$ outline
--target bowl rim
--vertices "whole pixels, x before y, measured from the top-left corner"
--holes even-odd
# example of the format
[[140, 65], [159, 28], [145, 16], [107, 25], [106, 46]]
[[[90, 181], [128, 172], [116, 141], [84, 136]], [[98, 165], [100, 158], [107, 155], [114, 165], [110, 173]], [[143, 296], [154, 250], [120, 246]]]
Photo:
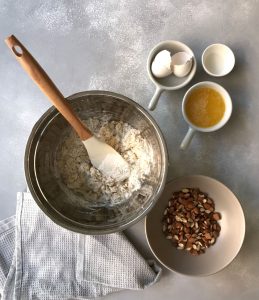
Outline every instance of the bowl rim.
[[[214, 43], [209, 45], [204, 49], [204, 50], [201, 57], [201, 60], [203, 68], [208, 75], [215, 77], [223, 77], [229, 74], [233, 69], [235, 65], [235, 60], [236, 62], [235, 56], [233, 51], [230, 47], [225, 44], [219, 43]], [[205, 61], [205, 57], [210, 50], [217, 47], [220, 47], [226, 49], [229, 53], [232, 58], [232, 65], [224, 72], [220, 73], [216, 73], [209, 70]]]
[[[241, 210], [244, 229], [243, 234], [240, 240], [240, 245], [235, 254], [233, 258], [221, 268], [214, 272], [203, 274], [189, 274], [182, 272], [179, 271], [167, 265], [160, 259], [158, 255], [153, 249], [151, 245], [148, 237], [147, 222], [149, 216], [148, 214], [145, 218], [144, 224], [145, 230], [145, 236], [149, 247], [152, 253], [159, 262], [167, 269], [172, 272], [175, 272], [179, 274], [191, 277], [204, 277], [208, 276], [213, 275], [223, 270], [232, 263], [239, 253], [243, 245], [246, 231], [246, 225], [244, 211], [240, 202], [235, 194], [235, 193], [224, 184], [220, 181], [214, 178], [208, 176], [197, 174], [198, 175], [194, 174], [195, 175], [178, 176], [171, 180], [166, 183], [166, 186], [173, 183], [173, 182], [181, 179], [194, 178], [200, 177], [201, 178], [208, 179], [214, 181], [218, 184], [219, 184], [232, 193], [235, 199]], [[159, 200], [158, 198], [157, 203]]]
[[[148, 213], [158, 200], [165, 187], [168, 169], [168, 152], [166, 143], [160, 128], [152, 116], [142, 106], [131, 99], [121, 94], [102, 90], [92, 90], [88, 91], [83, 91], [71, 95], [66, 98], [69, 102], [81, 97], [97, 95], [116, 98], [136, 107], [135, 108], [151, 122], [157, 134], [158, 142], [163, 150], [162, 153], [162, 162], [163, 160], [161, 171], [162, 177], [155, 197], [151, 203], [136, 217], [125, 224], [121, 225], [119, 229], [107, 227], [101, 228], [97, 231], [90, 228], [86, 229], [84, 226], [78, 227], [76, 225], [77, 223], [63, 215], [59, 212], [48, 202], [40, 188], [39, 184], [35, 187], [32, 181], [37, 182], [37, 176], [30, 170], [29, 163], [29, 157], [31, 156], [32, 146], [35, 141], [36, 132], [39, 136], [39, 138], [44, 131], [41, 127], [48, 118], [53, 114], [49, 122], [59, 114], [60, 114], [54, 106], [51, 106], [39, 119], [35, 124], [32, 129], [26, 144], [24, 159], [24, 164], [25, 176], [28, 187], [35, 201], [40, 208], [52, 221], [66, 229], [79, 233], [95, 235], [107, 234], [122, 231], [140, 221]], [[45, 199], [44, 206], [40, 198], [39, 194]], [[49, 211], [55, 211], [55, 216]], [[64, 222], [69, 220], [69, 224]]]
[[[222, 85], [212, 81], [202, 81], [193, 85], [188, 89], [184, 95], [182, 102], [182, 114], [184, 118], [184, 119], [189, 126], [195, 130], [202, 132], [212, 132], [216, 131], [220, 129], [227, 124], [232, 114], [233, 108], [232, 98], [231, 97], [229, 93]], [[208, 87], [217, 91], [221, 95], [224, 100], [225, 106], [226, 107], [225, 112], [222, 118], [219, 122], [212, 126], [208, 127], [199, 127], [193, 124], [189, 119], [186, 112], [186, 104], [191, 93], [197, 89], [202, 88], [204, 87]], [[224, 96], [221, 94], [225, 94]]]
[[[184, 43], [180, 41], [174, 40], [164, 40], [155, 45], [150, 51], [148, 55], [146, 66], [147, 72], [150, 79], [156, 87], [160, 88], [162, 90], [172, 91], [180, 89], [184, 87], [192, 80], [196, 73], [197, 69], [197, 61], [193, 51], [189, 46]], [[169, 49], [165, 46], [169, 44], [172, 47], [178, 46], [179, 47], [188, 49], [188, 54], [192, 54], [192, 58], [193, 64], [189, 73], [185, 76], [185, 80], [181, 83], [177, 85], [167, 86], [160, 83], [153, 74], [151, 69], [152, 63], [156, 54], [158, 53], [158, 49], [162, 48], [160, 47], [165, 47], [164, 51]], [[184, 51], [185, 50], [181, 50], [180, 52]]]

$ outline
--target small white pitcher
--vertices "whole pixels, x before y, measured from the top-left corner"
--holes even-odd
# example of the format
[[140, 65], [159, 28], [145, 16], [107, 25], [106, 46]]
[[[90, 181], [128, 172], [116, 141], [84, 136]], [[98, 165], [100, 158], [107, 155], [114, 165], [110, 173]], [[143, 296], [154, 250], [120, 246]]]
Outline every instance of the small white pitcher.
[[[162, 42], [158, 44], [153, 48], [149, 54], [147, 61], [147, 70], [150, 80], [155, 84], [156, 88], [155, 92], [148, 106], [149, 110], [154, 110], [158, 102], [161, 95], [165, 90], [170, 91], [177, 90], [187, 85], [191, 81], [194, 76], [196, 72], [197, 65], [195, 57], [193, 51], [185, 44], [178, 41], [171, 40], [167, 40]], [[157, 78], [152, 74], [151, 67], [153, 61], [156, 55], [163, 50], [167, 50], [174, 54], [180, 52], [185, 52], [191, 56], [193, 61], [192, 67], [190, 71], [187, 76], [183, 77], [169, 76], [162, 78]]]

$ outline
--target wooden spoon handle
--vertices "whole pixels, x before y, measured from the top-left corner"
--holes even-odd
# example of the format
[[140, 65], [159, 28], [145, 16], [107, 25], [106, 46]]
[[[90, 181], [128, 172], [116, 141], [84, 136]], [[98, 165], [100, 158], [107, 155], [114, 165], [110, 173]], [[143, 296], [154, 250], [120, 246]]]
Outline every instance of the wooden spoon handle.
[[49, 99], [52, 103], [70, 124], [78, 134], [81, 140], [85, 140], [91, 137], [92, 133], [86, 127], [82, 122], [76, 115], [62, 94], [39, 64], [33, 57], [29, 52], [14, 35], [12, 35], [5, 39], [6, 44], [11, 50], [20, 64], [27, 73], [31, 78], [38, 86], [41, 90]]

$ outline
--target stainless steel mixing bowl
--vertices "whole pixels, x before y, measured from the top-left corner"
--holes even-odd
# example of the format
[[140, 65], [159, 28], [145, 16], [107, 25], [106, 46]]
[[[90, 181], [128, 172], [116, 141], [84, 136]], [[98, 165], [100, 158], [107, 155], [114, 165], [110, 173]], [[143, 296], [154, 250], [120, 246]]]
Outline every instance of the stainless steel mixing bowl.
[[130, 99], [124, 96], [110, 92], [102, 91], [89, 91], [75, 94], [67, 98], [75, 111], [83, 120], [96, 116], [109, 115], [112, 120], [126, 122], [135, 128], [141, 131], [142, 136], [146, 138], [154, 153], [154, 162], [152, 168], [152, 176], [154, 179], [150, 182], [152, 186], [152, 193], [150, 196], [133, 198], [115, 206], [89, 207], [82, 205], [82, 200], [79, 195], [73, 193], [67, 188], [63, 188], [59, 181], [55, 167], [55, 157], [57, 149], [64, 136], [63, 131], [70, 130], [68, 124], [58, 111], [53, 107], [46, 111], [35, 125], [28, 140], [25, 155], [25, 173], [28, 186], [33, 197], [39, 206], [54, 222], [63, 227], [76, 232], [87, 234], [103, 234], [115, 232], [123, 230], [135, 223], [145, 216], [155, 203], [159, 197], [164, 187], [166, 180], [168, 161], [166, 145], [161, 132], [159, 128], [151, 116], [139, 105]]

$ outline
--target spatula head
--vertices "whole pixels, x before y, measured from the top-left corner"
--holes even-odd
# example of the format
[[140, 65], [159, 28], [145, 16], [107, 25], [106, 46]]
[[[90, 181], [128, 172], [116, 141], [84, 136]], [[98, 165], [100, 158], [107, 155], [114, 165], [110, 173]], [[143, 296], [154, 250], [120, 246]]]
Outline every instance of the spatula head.
[[115, 150], [112, 147], [96, 138], [96, 137], [92, 136], [92, 137], [84, 141], [82, 141], [88, 153], [92, 165], [102, 172], [106, 176], [114, 178], [117, 181], [122, 181], [129, 177], [130, 173], [130, 168], [128, 164], [122, 156]]

